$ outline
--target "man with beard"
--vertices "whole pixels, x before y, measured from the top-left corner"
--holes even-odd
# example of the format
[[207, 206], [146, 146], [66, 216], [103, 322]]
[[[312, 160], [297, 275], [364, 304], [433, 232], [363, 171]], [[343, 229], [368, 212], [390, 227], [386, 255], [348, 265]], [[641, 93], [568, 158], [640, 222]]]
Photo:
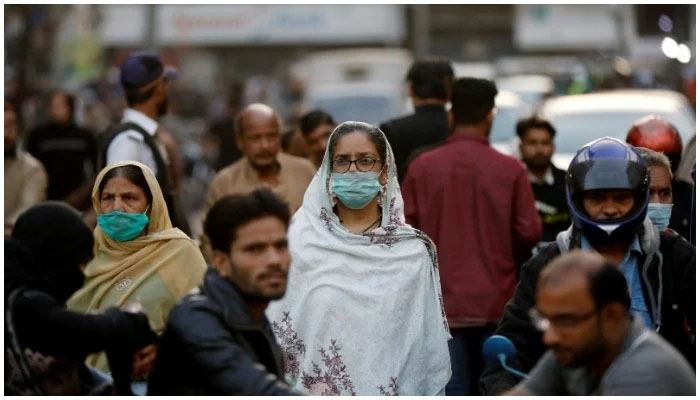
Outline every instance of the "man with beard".
[[290, 217], [288, 206], [268, 189], [259, 189], [247, 195], [226, 196], [215, 203], [207, 214], [204, 227], [213, 249], [212, 267], [206, 272], [203, 285], [185, 298], [172, 309], [154, 368], [149, 380], [149, 395], [296, 395], [283, 381], [284, 364], [281, 352], [265, 314], [269, 301], [279, 299], [284, 295], [287, 285], [287, 276], [291, 260], [287, 244], [287, 230]]
[[558, 233], [567, 229], [571, 222], [566, 202], [565, 183], [566, 172], [557, 168], [552, 164], [551, 159], [554, 152], [554, 143], [555, 129], [548, 121], [532, 117], [517, 122], [516, 131], [520, 139], [520, 148], [521, 158], [527, 167], [530, 181], [535, 199], [535, 206], [539, 213], [542, 224], [543, 233], [540, 245], [553, 241]]
[[11, 233], [16, 220], [21, 214], [32, 206], [45, 200], [47, 195], [48, 178], [45, 169], [37, 159], [17, 147], [18, 135], [18, 126], [17, 115], [12, 105], [5, 101], [4, 110], [4, 233], [6, 237]]
[[121, 83], [125, 94], [127, 105], [120, 123], [109, 128], [102, 136], [101, 151], [98, 158], [99, 169], [116, 162], [127, 160], [138, 161], [148, 166], [154, 173], [162, 190], [173, 225], [188, 233], [186, 221], [176, 209], [174, 197], [166, 161], [167, 157], [166, 147], [158, 133], [158, 119], [167, 113], [168, 106], [169, 84], [177, 75], [176, 69], [165, 66], [157, 54], [149, 52], [136, 52], [128, 56], [121, 66]]
[[695, 395], [695, 378], [691, 367], [681, 354], [653, 331], [645, 328], [641, 320], [630, 313], [631, 301], [626, 279], [616, 266], [608, 262], [600, 255], [577, 250], [558, 257], [542, 270], [537, 283], [536, 305], [531, 311], [532, 324], [543, 333], [543, 342], [549, 349], [537, 363], [527, 378], [505, 395], [621, 395], [626, 396], [673, 395]]

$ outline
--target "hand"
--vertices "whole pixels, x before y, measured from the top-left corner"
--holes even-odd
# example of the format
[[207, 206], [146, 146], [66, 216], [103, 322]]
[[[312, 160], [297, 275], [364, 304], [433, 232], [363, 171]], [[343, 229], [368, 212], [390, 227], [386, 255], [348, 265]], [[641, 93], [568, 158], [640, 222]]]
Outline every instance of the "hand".
[[157, 354], [158, 348], [156, 344], [151, 344], [134, 353], [132, 356], [132, 379], [134, 380], [145, 381], [153, 368]]

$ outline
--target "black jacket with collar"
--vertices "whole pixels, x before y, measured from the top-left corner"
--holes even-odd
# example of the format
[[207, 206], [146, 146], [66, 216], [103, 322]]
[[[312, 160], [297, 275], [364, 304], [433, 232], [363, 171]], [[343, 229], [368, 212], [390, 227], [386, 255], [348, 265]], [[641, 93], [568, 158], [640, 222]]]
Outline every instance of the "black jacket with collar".
[[280, 349], [275, 340], [268, 321], [265, 317], [261, 326], [254, 324], [247, 310], [245, 301], [236, 287], [217, 273], [212, 267], [206, 271], [203, 285], [187, 296], [171, 311], [166, 329], [162, 337], [161, 344], [154, 369], [149, 380], [148, 395], [297, 395], [283, 381], [283, 361]]
[[[655, 330], [678, 350], [694, 367], [695, 363], [695, 347], [694, 342], [695, 320], [695, 247], [677, 234], [659, 233], [649, 220], [645, 219], [639, 238], [643, 256], [643, 260], [639, 265], [645, 301], [655, 326]], [[514, 343], [518, 353], [516, 359], [508, 362], [510, 366], [525, 372], [532, 368], [546, 350], [541, 333], [535, 329], [530, 320], [528, 312], [535, 304], [535, 287], [540, 272], [546, 264], [561, 253], [580, 247], [581, 233], [570, 228], [566, 231], [560, 232], [555, 242], [551, 242], [521, 267], [520, 281], [516, 288], [516, 292], [508, 303], [495, 334], [506, 336]], [[496, 365], [488, 365], [482, 375], [479, 383], [481, 393], [489, 395], [498, 395], [515, 386], [520, 379]]]
[[415, 107], [415, 113], [388, 121], [381, 124], [380, 128], [385, 134], [394, 154], [399, 182], [401, 183], [411, 160], [415, 158], [416, 152], [428, 147], [442, 143], [447, 138], [449, 131], [447, 113], [444, 105], [436, 104]]

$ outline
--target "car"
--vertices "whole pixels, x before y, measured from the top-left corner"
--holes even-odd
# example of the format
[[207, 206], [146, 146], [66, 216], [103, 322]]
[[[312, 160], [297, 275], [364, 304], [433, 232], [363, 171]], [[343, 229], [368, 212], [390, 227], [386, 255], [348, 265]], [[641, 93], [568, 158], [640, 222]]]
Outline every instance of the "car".
[[547, 99], [538, 112], [539, 116], [551, 122], [556, 129], [555, 144], [555, 154], [552, 161], [558, 168], [566, 169], [577, 150], [586, 144], [598, 138], [608, 136], [625, 141], [628, 131], [636, 120], [650, 114], [656, 114], [667, 120], [677, 128], [684, 143], [687, 143], [695, 131], [695, 114], [687, 99], [678, 92], [656, 89], [625, 89], [585, 94], [563, 96]]
[[496, 112], [490, 134], [489, 139], [492, 147], [504, 154], [517, 158], [519, 158], [519, 153], [518, 146], [519, 140], [516, 134], [516, 126], [518, 121], [529, 116], [532, 112], [530, 106], [524, 102], [520, 96], [513, 92], [503, 90], [499, 90], [495, 100]]

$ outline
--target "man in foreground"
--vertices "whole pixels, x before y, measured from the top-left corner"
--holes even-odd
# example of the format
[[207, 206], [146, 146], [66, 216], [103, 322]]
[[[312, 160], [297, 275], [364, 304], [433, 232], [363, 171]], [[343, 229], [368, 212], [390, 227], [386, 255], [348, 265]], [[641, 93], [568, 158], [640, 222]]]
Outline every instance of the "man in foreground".
[[630, 297], [625, 277], [616, 267], [597, 254], [577, 250], [558, 257], [542, 270], [537, 285], [536, 304], [531, 313], [533, 325], [543, 333], [543, 341], [550, 348], [535, 366], [528, 377], [505, 395], [645, 395], [695, 395], [695, 378], [691, 367], [679, 353], [656, 333], [645, 328], [641, 320], [630, 314]]
[[281, 298], [285, 293], [290, 262], [286, 235], [290, 217], [287, 205], [268, 189], [259, 189], [247, 195], [227, 196], [221, 199], [208, 211], [204, 227], [213, 248], [213, 267], [206, 272], [203, 285], [195, 292], [184, 298], [171, 312], [154, 369], [149, 382], [149, 395], [296, 395], [283, 381], [283, 361], [280, 350], [264, 313], [269, 301]]

